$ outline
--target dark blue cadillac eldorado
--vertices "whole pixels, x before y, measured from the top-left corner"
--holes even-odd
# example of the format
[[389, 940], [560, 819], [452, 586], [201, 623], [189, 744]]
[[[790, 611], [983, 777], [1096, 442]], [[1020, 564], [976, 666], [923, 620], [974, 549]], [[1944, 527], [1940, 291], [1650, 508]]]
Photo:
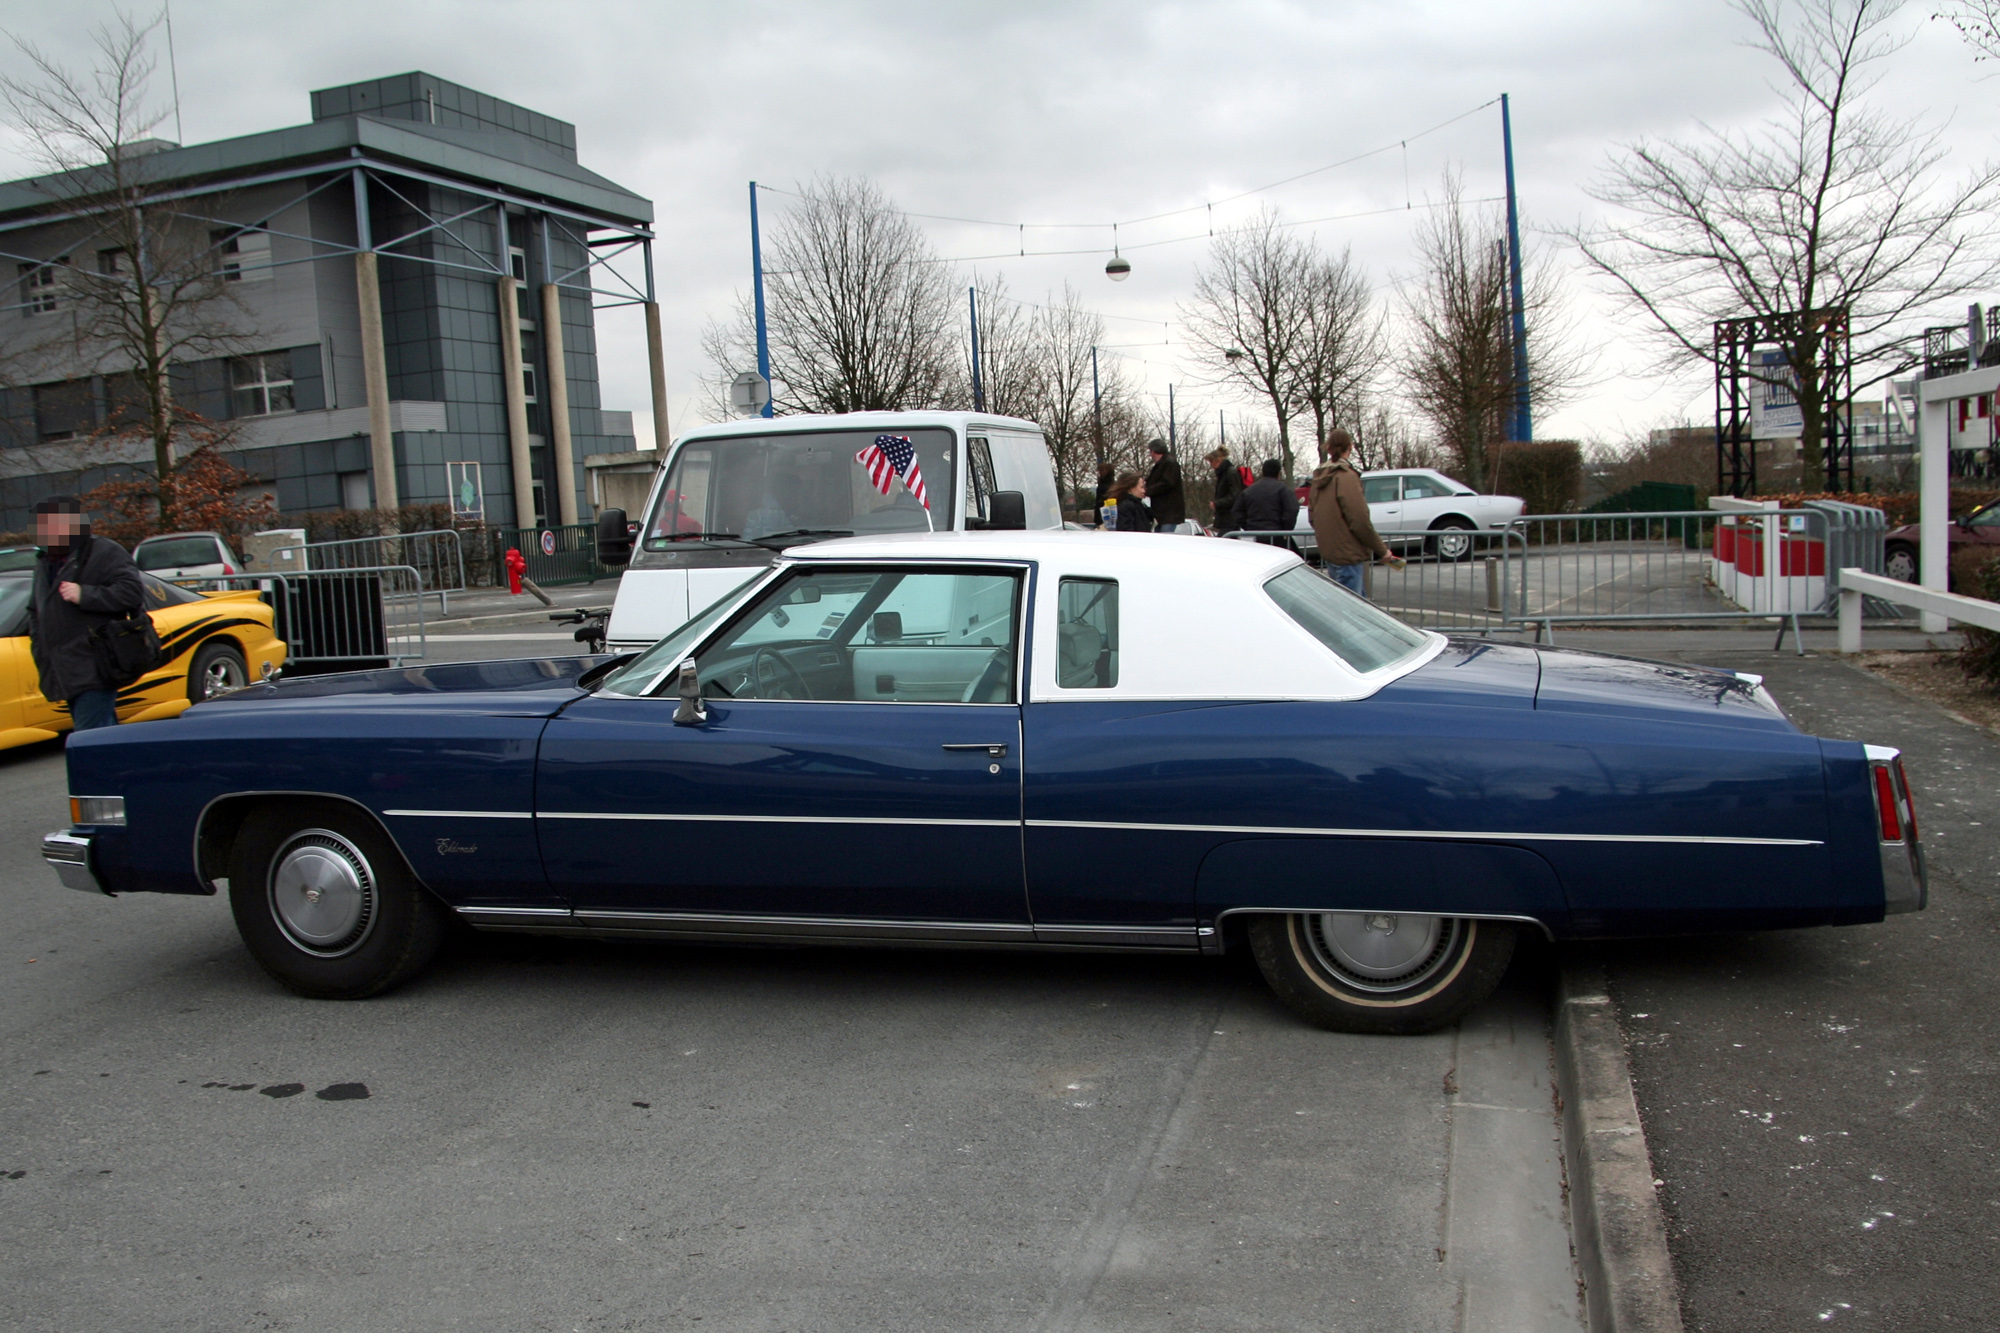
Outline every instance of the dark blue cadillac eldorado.
[[420, 971], [452, 916], [481, 929], [674, 938], [1217, 952], [1247, 944], [1277, 993], [1314, 1023], [1355, 1031], [1416, 1032], [1453, 1021], [1494, 986], [1523, 927], [1560, 939], [1864, 923], [1923, 906], [1926, 886], [1910, 796], [1896, 751], [1802, 735], [1753, 677], [1593, 654], [1452, 639], [1406, 627], [1274, 547], [1144, 535], [986, 533], [828, 542], [800, 549], [639, 656], [434, 666], [260, 684], [156, 726], [99, 730], [72, 738], [68, 755], [74, 826], [43, 843], [65, 884], [102, 892], [228, 893], [245, 944], [276, 980], [310, 997], [361, 998]]

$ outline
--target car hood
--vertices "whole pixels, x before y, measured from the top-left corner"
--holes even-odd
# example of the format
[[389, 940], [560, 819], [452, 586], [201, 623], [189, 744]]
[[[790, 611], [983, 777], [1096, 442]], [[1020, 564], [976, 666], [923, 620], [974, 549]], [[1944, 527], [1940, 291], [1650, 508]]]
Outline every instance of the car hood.
[[1757, 676], [1719, 669], [1658, 662], [1603, 653], [1539, 648], [1540, 676], [1534, 701], [1537, 711], [1584, 713], [1721, 725], [1749, 725], [1796, 732]]
[[431, 704], [455, 704], [476, 710], [514, 714], [551, 715], [580, 694], [576, 679], [606, 657], [524, 659], [410, 666], [261, 682], [216, 700], [203, 707], [281, 706], [320, 704], [378, 706], [399, 698]]

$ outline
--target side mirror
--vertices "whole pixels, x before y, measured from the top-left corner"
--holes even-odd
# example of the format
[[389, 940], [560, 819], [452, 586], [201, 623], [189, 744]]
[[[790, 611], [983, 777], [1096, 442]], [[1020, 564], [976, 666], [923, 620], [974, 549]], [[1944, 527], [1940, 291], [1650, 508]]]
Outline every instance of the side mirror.
[[707, 710], [701, 698], [697, 664], [693, 660], [688, 660], [681, 663], [678, 676], [679, 704], [673, 719], [675, 725], [685, 726], [698, 725], [707, 722]]
[[630, 562], [634, 538], [628, 527], [625, 511], [617, 508], [608, 508], [600, 511], [597, 519], [596, 536], [597, 558], [602, 565], [621, 568]]
[[1019, 491], [996, 491], [989, 496], [989, 517], [985, 526], [991, 530], [1026, 530], [1025, 496]]

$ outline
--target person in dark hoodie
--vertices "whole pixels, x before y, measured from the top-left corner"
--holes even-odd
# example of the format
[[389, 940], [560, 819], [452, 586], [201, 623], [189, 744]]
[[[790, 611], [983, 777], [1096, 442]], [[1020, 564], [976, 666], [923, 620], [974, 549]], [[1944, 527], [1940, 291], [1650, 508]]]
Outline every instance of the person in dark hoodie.
[[31, 598], [30, 643], [42, 693], [50, 702], [67, 702], [75, 731], [115, 725], [118, 682], [104, 677], [92, 638], [92, 631], [143, 606], [145, 585], [130, 555], [114, 541], [91, 536], [88, 518], [76, 496], [50, 495], [34, 506], [39, 556], [35, 565]]
[[1235, 529], [1236, 523], [1233, 514], [1235, 499], [1245, 490], [1245, 484], [1225, 445], [1210, 452], [1204, 458], [1214, 470], [1214, 490], [1213, 507], [1214, 533], [1221, 535]]
[[1163, 531], [1176, 528], [1187, 519], [1180, 464], [1172, 456], [1165, 441], [1155, 438], [1148, 445], [1151, 461], [1145, 480], [1145, 494], [1155, 526], [1154, 531]]
[[[1299, 501], [1293, 488], [1282, 479], [1282, 467], [1277, 459], [1267, 459], [1261, 464], [1261, 477], [1238, 496], [1232, 509], [1233, 530], [1260, 532], [1290, 531], [1294, 526], [1299, 507]], [[1265, 544], [1292, 547], [1291, 539], [1284, 537], [1268, 536], [1256, 539]]]

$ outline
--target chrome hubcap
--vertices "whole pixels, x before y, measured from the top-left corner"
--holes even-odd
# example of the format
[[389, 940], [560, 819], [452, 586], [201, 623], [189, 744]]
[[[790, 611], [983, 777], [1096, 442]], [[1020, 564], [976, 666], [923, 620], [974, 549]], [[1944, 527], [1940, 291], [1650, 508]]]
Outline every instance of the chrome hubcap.
[[1436, 544], [1439, 555], [1445, 558], [1454, 560], [1462, 558], [1471, 550], [1472, 540], [1469, 535], [1461, 533], [1448, 533], [1437, 538]]
[[1888, 556], [1885, 565], [1885, 571], [1888, 577], [1901, 581], [1915, 583], [1917, 576], [1916, 559], [1905, 551], [1897, 551]]
[[205, 670], [203, 680], [203, 698], [210, 699], [241, 689], [246, 683], [243, 673], [232, 658], [223, 657], [211, 662]]
[[1321, 913], [1305, 917], [1305, 932], [1316, 961], [1354, 988], [1378, 992], [1402, 991], [1422, 984], [1450, 961], [1464, 926], [1458, 919], [1424, 915], [1369, 913]]
[[269, 897], [274, 918], [287, 938], [303, 951], [322, 957], [339, 957], [359, 947], [371, 931], [377, 915], [377, 888], [366, 858], [350, 841], [328, 830], [314, 829], [296, 834], [278, 850], [269, 879]]

